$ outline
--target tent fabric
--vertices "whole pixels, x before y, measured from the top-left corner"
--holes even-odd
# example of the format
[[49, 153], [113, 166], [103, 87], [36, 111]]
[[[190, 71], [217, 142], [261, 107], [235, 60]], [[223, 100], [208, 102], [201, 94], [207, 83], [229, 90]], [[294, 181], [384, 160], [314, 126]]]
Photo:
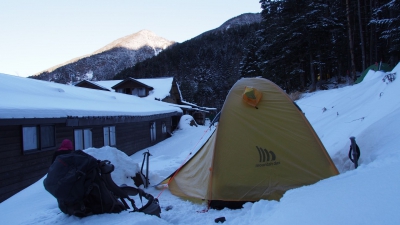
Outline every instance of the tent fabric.
[[371, 65], [361, 73], [361, 74], [354, 83], [357, 84], [361, 82], [362, 82], [366, 75], [369, 71], [370, 70], [378, 71], [378, 70], [386, 72], [391, 71], [393, 69], [390, 65], [386, 63], [382, 63], [379, 65], [376, 63]]
[[[317, 182], [322, 179], [339, 174], [335, 166], [315, 132], [303, 114], [283, 90], [269, 80], [261, 78], [241, 78], [232, 88], [228, 94], [221, 112], [220, 119], [216, 129], [204, 146], [173, 176], [168, 185], [171, 193], [182, 197], [226, 201], [257, 201], [261, 199], [279, 200], [287, 190]], [[256, 108], [246, 103], [242, 98], [246, 87], [253, 87], [263, 94]]]
[[[214, 132], [200, 150], [179, 170], [179, 175], [172, 178], [173, 182], [169, 184], [170, 191], [176, 195], [183, 197], [189, 197], [201, 199], [206, 199], [209, 181], [210, 170], [212, 162], [213, 150], [216, 138], [216, 132]], [[178, 185], [172, 185], [174, 184], [180, 184]], [[190, 180], [190, 182], [186, 181]]]

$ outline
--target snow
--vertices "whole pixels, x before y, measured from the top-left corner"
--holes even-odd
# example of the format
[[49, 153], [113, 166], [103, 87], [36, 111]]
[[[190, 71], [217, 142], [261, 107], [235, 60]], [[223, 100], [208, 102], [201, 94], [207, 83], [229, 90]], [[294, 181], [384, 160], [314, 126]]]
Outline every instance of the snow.
[[103, 91], [72, 86], [27, 78], [18, 77], [4, 74], [0, 74], [1, 85], [0, 92], [0, 96], [8, 96], [0, 101], [0, 119], [13, 118], [59, 118], [71, 116], [74, 117], [100, 116], [142, 116], [175, 112], [183, 112], [179, 107], [175, 107], [168, 103], [158, 101], [154, 101], [154, 95], [152, 99], [144, 99], [134, 96], [120, 93]]
[[[170, 91], [172, 87], [173, 77], [167, 77], [165, 78], [159, 78], [137, 79], [134, 80], [138, 80], [137, 81], [147, 85], [154, 88], [147, 97], [144, 97], [144, 99], [149, 99], [153, 100], [156, 98], [161, 100], [170, 95]], [[106, 81], [89, 81], [91, 82], [99, 85], [113, 92], [115, 92], [115, 90], [111, 88], [117, 84], [124, 80], [108, 80]]]
[[121, 82], [123, 80], [105, 80], [103, 81], [89, 81], [91, 82], [109, 90], [112, 92], [115, 92], [115, 90], [111, 88], [115, 85]]
[[172, 87], [173, 77], [168, 77], [166, 78], [161, 78], [141, 79], [135, 79], [138, 81], [149, 86], [153, 87], [154, 89], [149, 96], [145, 97], [153, 100], [156, 98], [161, 100], [168, 96], [169, 96], [170, 93], [169, 93]]
[[93, 54], [97, 54], [115, 48], [124, 48], [134, 50], [138, 50], [147, 46], [154, 49], [164, 49], [171, 45], [175, 43], [174, 41], [170, 41], [164, 38], [158, 36], [154, 33], [152, 31], [146, 30], [140, 30], [139, 32], [125, 36], [114, 41], [100, 49], [94, 52]]
[[[43, 189], [42, 179], [0, 204], [2, 224], [148, 224], [215, 224], [214, 219], [221, 217], [227, 218], [224, 224], [308, 224], [323, 225], [352, 224], [400, 224], [399, 204], [400, 200], [400, 140], [398, 136], [400, 129], [400, 81], [386, 82], [382, 80], [387, 73], [370, 71], [364, 80], [358, 85], [306, 94], [297, 102], [314, 128], [341, 173], [336, 176], [322, 180], [314, 184], [287, 191], [280, 201], [261, 200], [254, 203], [246, 203], [243, 209], [237, 210], [224, 209], [219, 211], [210, 209], [206, 212], [201, 212], [208, 207], [203, 203], [194, 203], [172, 195], [168, 189], [161, 190], [151, 187], [145, 190], [159, 199], [162, 209], [161, 218], [140, 213], [130, 213], [126, 211], [116, 214], [105, 214], [92, 216], [81, 219], [61, 213], [54, 198]], [[185, 116], [179, 129], [174, 132], [172, 137], [158, 144], [138, 152], [131, 156], [113, 154], [116, 150], [109, 147], [84, 150], [101, 159], [108, 158], [117, 167], [112, 175], [118, 184], [124, 182], [124, 177], [137, 170], [143, 159], [143, 153], [148, 150], [151, 154], [150, 159], [150, 184], [154, 185], [169, 175], [191, 157], [210, 135], [215, 127], [201, 126], [193, 127], [188, 125], [190, 120]], [[361, 151], [359, 166], [356, 170], [347, 156], [349, 149], [351, 136], [355, 137]], [[392, 72], [400, 73], [399, 64]], [[171, 211], [164, 210], [168, 206], [172, 206]]]

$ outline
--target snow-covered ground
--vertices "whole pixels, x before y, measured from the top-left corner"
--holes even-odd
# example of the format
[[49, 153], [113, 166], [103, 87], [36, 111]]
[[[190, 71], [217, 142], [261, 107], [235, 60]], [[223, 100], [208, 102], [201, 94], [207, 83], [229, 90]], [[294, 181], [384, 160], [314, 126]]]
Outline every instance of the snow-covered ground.
[[[43, 187], [43, 179], [34, 184], [0, 204], [0, 215], [2, 224], [129, 224], [153, 225], [158, 224], [214, 224], [215, 218], [226, 217], [224, 224], [300, 224], [331, 225], [344, 224], [400, 224], [400, 141], [398, 137], [400, 132], [400, 80], [382, 81], [388, 73], [370, 71], [362, 83], [352, 86], [307, 94], [297, 102], [316, 131], [339, 170], [340, 174], [314, 184], [287, 191], [280, 201], [261, 200], [255, 203], [246, 203], [243, 209], [237, 210], [224, 209], [219, 211], [213, 210], [202, 212], [208, 206], [184, 200], [171, 194], [168, 189], [162, 190], [151, 187], [145, 190], [159, 199], [162, 209], [161, 218], [140, 213], [130, 213], [126, 211], [116, 214], [105, 214], [92, 216], [81, 219], [61, 213], [54, 198]], [[126, 178], [140, 168], [145, 150], [150, 152], [150, 181], [152, 186], [170, 174], [187, 160], [207, 139], [212, 132], [207, 126], [191, 127], [183, 123], [172, 137], [156, 145], [143, 150], [129, 157], [110, 147], [104, 147], [100, 149], [90, 149], [84, 150], [100, 159], [109, 159], [117, 168], [112, 174], [117, 184], [127, 183], [132, 186], [131, 180]], [[349, 149], [351, 136], [355, 137], [361, 151], [359, 166], [356, 170], [347, 156]], [[400, 75], [400, 64], [391, 72]], [[165, 210], [165, 206], [173, 206], [171, 210]]]

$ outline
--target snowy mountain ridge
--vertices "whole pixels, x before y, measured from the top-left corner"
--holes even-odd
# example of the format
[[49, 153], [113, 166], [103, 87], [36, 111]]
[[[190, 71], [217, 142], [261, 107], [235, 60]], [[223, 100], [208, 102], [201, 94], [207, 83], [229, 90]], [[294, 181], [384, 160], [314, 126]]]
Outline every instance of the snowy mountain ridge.
[[[60, 83], [75, 83], [85, 79], [97, 81], [104, 80], [110, 80], [124, 69], [133, 67], [136, 63], [141, 62], [156, 55], [165, 49], [177, 43], [158, 36], [151, 31], [147, 30], [142, 30], [138, 32], [118, 39], [90, 54], [72, 59], [62, 64], [50, 68], [31, 77], [32, 78]], [[218, 36], [224, 36], [223, 32], [220, 33], [216, 31], [225, 31], [230, 28], [261, 21], [261, 17], [260, 13], [246, 13], [230, 19], [217, 28], [206, 32], [197, 36], [198, 37], [210, 32]]]
[[138, 50], [143, 47], [146, 46], [152, 47], [154, 49], [162, 49], [162, 50], [175, 43], [174, 41], [170, 41], [164, 38], [158, 36], [154, 33], [152, 31], [146, 30], [142, 30], [138, 32], [118, 39], [103, 47], [93, 53], [92, 55], [101, 53], [110, 50], [114, 48], [124, 48], [132, 50]]
[[118, 39], [90, 54], [75, 58], [64, 63], [50, 68], [31, 77], [32, 78], [66, 84], [76, 82], [84, 79], [95, 80], [110, 80], [119, 72], [125, 68], [133, 66], [137, 63], [154, 56], [163, 50], [175, 43], [164, 38], [158, 36], [151, 31], [147, 30], [142, 30], [138, 32]]

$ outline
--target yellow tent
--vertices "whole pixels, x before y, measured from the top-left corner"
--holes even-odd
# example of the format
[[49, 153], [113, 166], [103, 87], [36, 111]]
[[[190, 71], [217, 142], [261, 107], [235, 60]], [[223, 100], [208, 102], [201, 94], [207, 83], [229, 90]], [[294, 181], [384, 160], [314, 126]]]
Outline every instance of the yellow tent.
[[[262, 199], [279, 200], [287, 190], [317, 182], [322, 179], [338, 174], [337, 170], [326, 150], [313, 129], [303, 114], [285, 92], [271, 81], [261, 78], [242, 78], [231, 89], [222, 108], [218, 125], [216, 129], [209, 139], [190, 160], [175, 173], [163, 182], [168, 184], [169, 190], [176, 196], [206, 200], [217, 203], [242, 203], [248, 201], [256, 201]], [[255, 93], [248, 95], [249, 91]], [[248, 102], [249, 95], [252, 100]]]

